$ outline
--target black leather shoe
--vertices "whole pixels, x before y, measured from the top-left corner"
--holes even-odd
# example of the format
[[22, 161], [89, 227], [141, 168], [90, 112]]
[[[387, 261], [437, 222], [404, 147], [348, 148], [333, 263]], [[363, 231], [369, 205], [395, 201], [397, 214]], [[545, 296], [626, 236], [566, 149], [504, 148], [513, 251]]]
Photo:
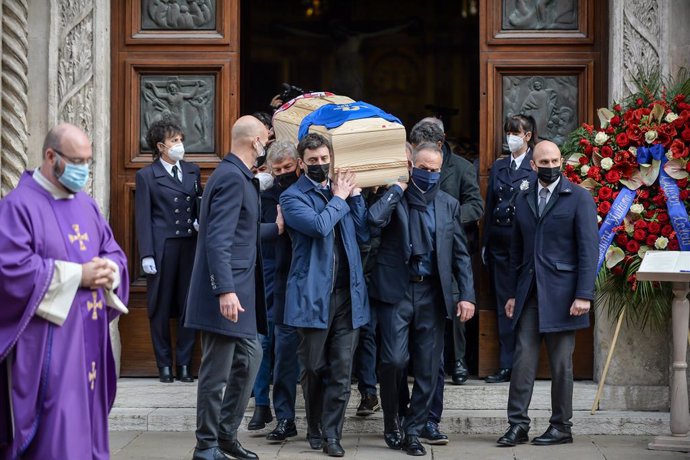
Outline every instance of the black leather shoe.
[[248, 424], [248, 430], [251, 431], [260, 430], [265, 428], [266, 424], [272, 421], [273, 419], [270, 408], [269, 406], [257, 405], [255, 407], [253, 415]]
[[372, 394], [366, 394], [361, 396], [361, 401], [356, 411], [356, 416], [367, 416], [371, 415], [380, 410], [380, 405], [377, 396]]
[[317, 450], [321, 449], [324, 443], [320, 432], [315, 432], [317, 433], [312, 434], [308, 432], [306, 438], [309, 444], [311, 449], [316, 450]]
[[463, 358], [462, 360], [456, 360], [454, 369], [452, 375], [452, 383], [456, 385], [460, 385], [464, 384], [467, 380], [469, 376], [469, 372]]
[[164, 367], [159, 367], [159, 378], [160, 382], [167, 383], [171, 383], [173, 382], [173, 378], [172, 371], [170, 366], [162, 366]]
[[266, 435], [266, 439], [270, 441], [283, 441], [290, 437], [297, 436], [297, 432], [295, 424], [293, 420], [283, 419], [279, 419], [276, 428], [270, 432]]
[[229, 457], [233, 459], [242, 460], [257, 460], [259, 459], [258, 455], [250, 451], [245, 449], [237, 440], [231, 442], [218, 439], [219, 447], [222, 453]]
[[340, 443], [338, 439], [330, 438], [323, 443], [323, 452], [328, 454], [328, 456], [333, 457], [342, 457], [346, 454]]
[[538, 437], [532, 439], [532, 445], [547, 446], [552, 445], [572, 443], [573, 439], [572, 434], [560, 431], [551, 424], [544, 434]]
[[502, 383], [510, 381], [511, 373], [511, 369], [505, 368], [500, 368], [495, 374], [487, 376], [484, 381], [487, 383]]
[[191, 373], [188, 365], [184, 365], [180, 366], [176, 366], [176, 376], [178, 381], [185, 382], [193, 382], [194, 380]]
[[227, 460], [227, 457], [223, 453], [218, 447], [212, 447], [214, 448], [204, 449], [195, 448], [193, 455], [192, 460]]
[[426, 455], [426, 451], [417, 436], [411, 435], [406, 435], [402, 443], [402, 450], [406, 451], [407, 455], [414, 456], [422, 456]]
[[528, 431], [519, 425], [512, 425], [506, 433], [502, 437], [497, 440], [497, 445], [505, 447], [510, 447], [525, 443], [529, 440], [528, 437]]
[[402, 446], [403, 438], [401, 431], [394, 431], [392, 432], [384, 433], [384, 440], [387, 446], [391, 449], [396, 450], [400, 450]]
[[431, 421], [427, 421], [426, 425], [422, 430], [419, 437], [428, 444], [433, 445], [447, 445], [449, 442], [448, 436], [441, 432], [438, 428], [438, 424]]

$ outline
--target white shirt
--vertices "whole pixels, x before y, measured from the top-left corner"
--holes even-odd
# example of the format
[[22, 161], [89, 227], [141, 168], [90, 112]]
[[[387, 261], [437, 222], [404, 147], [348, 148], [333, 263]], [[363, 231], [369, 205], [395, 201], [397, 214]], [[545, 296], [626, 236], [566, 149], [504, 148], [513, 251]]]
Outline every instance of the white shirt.
[[178, 160], [175, 164], [171, 164], [165, 161], [162, 158], [159, 160], [169, 174], [173, 177], [174, 177], [172, 170], [173, 166], [177, 166], [178, 174], [177, 180], [178, 179], [181, 183], [182, 179], [182, 173], [181, 166]]
[[516, 164], [516, 169], [519, 169], [523, 160], [525, 159], [527, 152], [529, 152], [529, 150], [528, 148], [525, 152], [517, 157], [512, 157], [512, 153], [511, 156], [511, 160], [515, 162]]
[[38, 167], [33, 171], [33, 179], [45, 190], [53, 196], [53, 198], [57, 200], [62, 199], [74, 199], [74, 194], [67, 191], [56, 186], [43, 176]]
[[546, 201], [547, 205], [552, 196], [556, 187], [560, 181], [560, 176], [558, 179], [551, 184], [546, 187], [542, 186], [541, 182], [539, 180], [537, 181], [538, 185], [537, 195], [538, 199], [537, 203], [539, 203], [541, 190], [545, 188], [547, 188], [549, 191]]

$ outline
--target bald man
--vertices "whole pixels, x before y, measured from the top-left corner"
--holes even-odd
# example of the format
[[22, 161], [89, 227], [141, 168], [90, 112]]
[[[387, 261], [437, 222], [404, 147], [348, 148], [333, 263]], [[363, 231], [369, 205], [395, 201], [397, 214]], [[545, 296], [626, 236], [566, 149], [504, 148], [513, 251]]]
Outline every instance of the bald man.
[[0, 202], [0, 287], [2, 306], [0, 310], [0, 459], [105, 459], [109, 458], [108, 431], [108, 414], [115, 398], [116, 376], [109, 334], [109, 322], [121, 312], [125, 312], [129, 286], [125, 255], [114, 239], [111, 230], [93, 199], [82, 191], [88, 181], [92, 155], [91, 142], [82, 130], [70, 124], [61, 124], [50, 130], [44, 141], [41, 168], [23, 173], [17, 188]]
[[262, 350], [256, 333], [267, 335], [266, 311], [259, 239], [260, 210], [258, 181], [254, 179], [250, 169], [264, 153], [270, 133], [259, 120], [251, 116], [243, 116], [237, 120], [232, 129], [231, 153], [226, 156], [210, 177], [204, 192], [201, 203], [198, 242], [186, 308], [187, 316], [185, 326], [201, 330], [202, 361], [199, 372], [195, 460], [224, 460], [227, 456], [238, 459], [257, 459], [257, 455], [243, 448], [237, 439], [237, 431], [245, 411], [262, 357]]
[[598, 249], [598, 234], [595, 204], [589, 192], [571, 182], [560, 173], [563, 161], [557, 145], [546, 140], [536, 144], [530, 166], [537, 174], [537, 178], [529, 182], [529, 187], [518, 194], [515, 203], [515, 221], [511, 243], [510, 266], [512, 270], [507, 288], [510, 295], [505, 307], [506, 315], [511, 321], [517, 338], [509, 393], [508, 410], [509, 429], [497, 442], [499, 446], [513, 446], [527, 442], [530, 421], [528, 411], [537, 370], [541, 341], [545, 340], [552, 377], [551, 396], [552, 414], [547, 432], [531, 441], [535, 445], [549, 445], [571, 443], [573, 380], [572, 356], [575, 344], [575, 330], [589, 327], [589, 313], [594, 296]]

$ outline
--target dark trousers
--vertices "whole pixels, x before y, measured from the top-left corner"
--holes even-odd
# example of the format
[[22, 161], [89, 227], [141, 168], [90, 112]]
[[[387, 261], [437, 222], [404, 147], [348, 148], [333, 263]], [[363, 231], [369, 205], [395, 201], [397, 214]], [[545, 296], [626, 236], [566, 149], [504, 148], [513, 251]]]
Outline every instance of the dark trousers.
[[397, 425], [396, 418], [399, 412], [400, 394], [406, 392], [406, 377], [408, 362], [412, 357], [414, 382], [410, 402], [404, 417], [403, 430], [405, 434], [418, 436], [426, 423], [438, 376], [440, 361], [439, 357], [443, 347], [445, 312], [444, 303], [438, 280], [431, 279], [420, 283], [410, 283], [404, 298], [395, 305], [378, 303], [376, 312], [379, 326], [380, 338], [380, 356], [379, 375], [381, 402], [384, 413], [384, 430], [388, 432]]
[[444, 360], [443, 352], [442, 350], [438, 375], [432, 401], [429, 412], [428, 420], [437, 424], [439, 424], [441, 419], [443, 410], [444, 390], [445, 383]]
[[327, 329], [299, 328], [301, 339], [298, 352], [303, 370], [301, 380], [305, 401], [305, 408], [309, 434], [315, 435], [321, 430], [323, 438], [341, 439], [345, 414], [351, 391], [351, 380], [353, 357], [358, 339], [358, 330], [352, 328], [352, 316], [350, 290], [346, 288], [336, 288], [331, 295], [329, 310], [329, 321]]
[[499, 340], [499, 367], [511, 369], [513, 365], [515, 346], [515, 332], [512, 325], [512, 320], [505, 316], [505, 305], [510, 295], [507, 288], [510, 284], [510, 240], [512, 232], [512, 227], [494, 227], [490, 229], [488, 257], [491, 284], [495, 294]]
[[175, 359], [177, 366], [190, 365], [195, 338], [195, 330], [184, 327], [182, 320], [193, 266], [193, 260], [187, 260], [186, 254], [194, 254], [196, 242], [195, 238], [168, 238], [165, 243], [162, 261], [157, 274], [160, 278], [158, 286], [157, 303], [150, 318], [150, 328], [155, 357], [158, 367], [172, 366], [173, 362], [170, 328], [170, 318], [178, 319], [177, 336], [175, 351]]
[[258, 335], [262, 348], [263, 354], [262, 362], [254, 384], [253, 392], [256, 406], [270, 406], [269, 392], [272, 375], [274, 352], [274, 330], [272, 318], [275, 266], [275, 259], [263, 257], [264, 287], [268, 317], [268, 335]]
[[297, 328], [290, 326], [279, 324], [275, 324], [274, 329], [275, 359], [273, 374], [273, 403], [277, 420], [283, 419], [294, 420], [295, 416], [296, 387], [299, 379], [299, 363], [297, 355], [294, 351], [298, 349], [300, 342], [300, 337]]
[[201, 335], [202, 359], [199, 373], [197, 403], [197, 448], [206, 449], [217, 446], [219, 439], [232, 442], [236, 439], [238, 428], [243, 418], [262, 357], [262, 350], [258, 339], [237, 338], [203, 331]]
[[376, 356], [377, 352], [375, 331], [376, 327], [375, 313], [372, 309], [369, 323], [361, 327], [359, 331], [359, 340], [354, 359], [354, 374], [358, 381], [358, 389], [361, 395], [377, 395], [377, 390], [376, 385], [377, 381], [376, 376]]
[[525, 429], [529, 428], [530, 420], [528, 412], [539, 363], [539, 356], [542, 339], [545, 340], [552, 375], [551, 396], [552, 414], [550, 422], [558, 431], [569, 432], [572, 425], [573, 369], [572, 359], [575, 343], [575, 331], [539, 333], [539, 313], [536, 299], [533, 295], [526, 303], [522, 311], [516, 327], [516, 347], [509, 391], [508, 416], [510, 425], [520, 425]]

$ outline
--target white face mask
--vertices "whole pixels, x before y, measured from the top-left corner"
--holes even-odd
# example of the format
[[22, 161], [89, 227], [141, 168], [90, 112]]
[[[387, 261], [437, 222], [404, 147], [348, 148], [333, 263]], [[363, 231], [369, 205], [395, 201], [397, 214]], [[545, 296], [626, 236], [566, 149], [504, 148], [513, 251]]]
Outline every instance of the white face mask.
[[259, 188], [261, 192], [265, 191], [273, 186], [274, 178], [272, 175], [266, 172], [260, 172], [255, 175], [255, 178], [259, 180]]
[[184, 156], [185, 150], [184, 151], [184, 146], [181, 142], [169, 148], [168, 152], [168, 156], [174, 161], [176, 162], [182, 160]]
[[524, 143], [524, 139], [522, 137], [511, 134], [507, 136], [507, 141], [509, 149], [511, 153], [514, 153], [518, 151], [523, 147]]

